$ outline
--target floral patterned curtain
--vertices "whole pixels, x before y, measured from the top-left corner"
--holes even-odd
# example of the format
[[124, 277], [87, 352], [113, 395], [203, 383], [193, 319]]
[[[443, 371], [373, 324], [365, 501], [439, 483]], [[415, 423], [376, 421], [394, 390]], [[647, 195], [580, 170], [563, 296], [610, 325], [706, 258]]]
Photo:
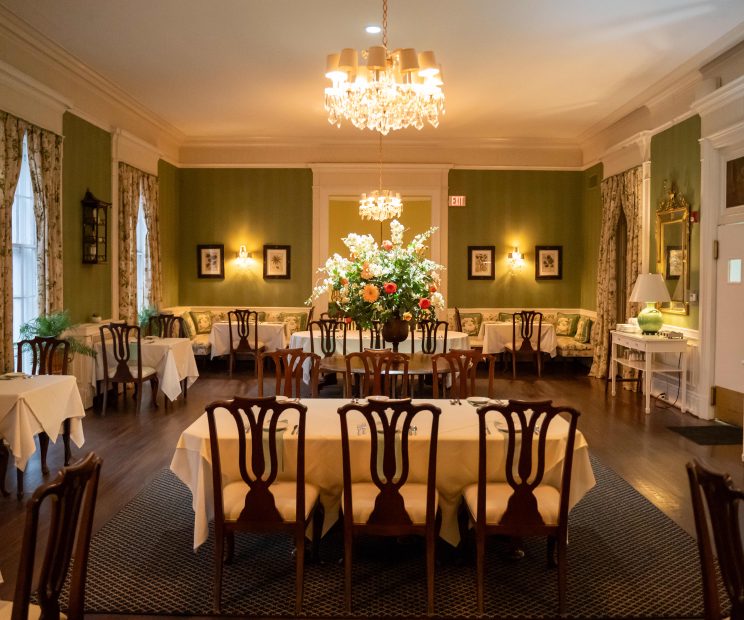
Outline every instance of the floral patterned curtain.
[[34, 206], [38, 252], [37, 256], [38, 290], [39, 312], [45, 314], [63, 309], [63, 278], [61, 188], [62, 164], [62, 137], [54, 133], [29, 124], [27, 132], [27, 142], [31, 177], [34, 195]]
[[145, 254], [145, 277], [144, 288], [147, 305], [160, 307], [162, 297], [161, 289], [162, 285], [159, 234], [158, 182], [157, 178], [120, 161], [119, 166], [119, 191], [120, 195], [119, 218], [119, 318], [124, 319], [129, 323], [137, 323], [137, 254], [136, 231], [140, 198], [142, 198], [145, 221], [148, 231], [148, 241]]
[[[606, 377], [606, 366], [609, 352], [609, 330], [614, 328], [617, 322], [616, 257], [616, 233], [621, 210], [624, 214], [627, 222], [626, 255], [626, 281], [630, 284], [628, 296], [637, 277], [640, 263], [641, 206], [642, 200], [642, 167], [636, 167], [602, 181], [601, 188], [603, 208], [599, 252], [597, 282], [597, 318], [593, 328], [592, 341], [596, 344], [590, 376], [601, 378]], [[631, 303], [625, 299], [626, 316], [630, 316], [632, 310]]]
[[144, 199], [144, 215], [148, 233], [148, 243], [146, 247], [144, 293], [148, 305], [160, 308], [162, 304], [162, 273], [159, 232], [159, 209], [158, 178], [152, 175], [142, 173], [142, 188]]
[[136, 230], [140, 193], [140, 171], [126, 164], [120, 162], [118, 176], [119, 191], [118, 244], [119, 259], [118, 270], [119, 294], [119, 318], [131, 324], [136, 324], [137, 316], [137, 283]]
[[22, 160], [22, 146], [26, 123], [11, 115], [0, 111], [0, 367], [4, 373], [13, 370], [13, 313], [12, 280], [13, 273], [11, 224], [12, 220], [12, 208]]

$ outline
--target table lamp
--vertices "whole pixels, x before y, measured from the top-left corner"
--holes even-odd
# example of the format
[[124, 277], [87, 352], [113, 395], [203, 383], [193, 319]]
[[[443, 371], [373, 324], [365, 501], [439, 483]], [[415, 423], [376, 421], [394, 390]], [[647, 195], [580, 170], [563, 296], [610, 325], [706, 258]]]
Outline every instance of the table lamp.
[[661, 313], [655, 306], [655, 302], [670, 302], [670, 296], [661, 274], [647, 273], [649, 274], [639, 274], [634, 285], [630, 298], [630, 302], [638, 302], [645, 303], [646, 307], [640, 310], [637, 317], [638, 325], [644, 334], [656, 334], [663, 325], [663, 317]]

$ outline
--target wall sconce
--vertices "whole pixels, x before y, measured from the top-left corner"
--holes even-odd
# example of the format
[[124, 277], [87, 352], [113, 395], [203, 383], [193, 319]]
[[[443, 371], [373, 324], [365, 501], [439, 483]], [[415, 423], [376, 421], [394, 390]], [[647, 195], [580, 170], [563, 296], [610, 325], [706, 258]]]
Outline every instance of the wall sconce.
[[252, 259], [252, 253], [248, 252], [246, 245], [240, 245], [239, 250], [237, 256], [237, 261], [240, 266], [247, 266]]
[[516, 245], [511, 253], [510, 251], [507, 256], [508, 260], [509, 267], [510, 273], [513, 277], [519, 271], [520, 271], [524, 264], [524, 256], [519, 250]]

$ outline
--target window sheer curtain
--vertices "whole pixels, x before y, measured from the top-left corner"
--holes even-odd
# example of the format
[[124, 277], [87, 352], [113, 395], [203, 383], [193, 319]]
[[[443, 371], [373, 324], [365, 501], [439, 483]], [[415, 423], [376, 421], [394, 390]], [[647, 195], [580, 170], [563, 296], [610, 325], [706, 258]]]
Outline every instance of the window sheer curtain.
[[147, 305], [160, 307], [162, 298], [162, 284], [159, 233], [159, 215], [158, 178], [124, 163], [119, 162], [119, 191], [120, 197], [119, 212], [119, 318], [133, 325], [137, 320], [137, 258], [136, 235], [137, 218], [140, 200], [142, 197], [145, 219], [148, 230], [148, 242], [145, 271], [145, 293]]
[[[636, 167], [603, 180], [601, 186], [601, 192], [603, 208], [599, 250], [596, 299], [597, 317], [593, 330], [592, 341], [596, 345], [590, 375], [599, 378], [606, 377], [606, 366], [609, 352], [609, 330], [614, 328], [618, 321], [617, 312], [618, 301], [617, 296], [617, 232], [620, 213], [624, 213], [627, 224], [625, 274], [625, 280], [631, 288], [637, 277], [640, 264], [640, 250], [642, 187], [642, 167]], [[626, 316], [630, 316], [632, 309], [628, 290], [624, 301]]]

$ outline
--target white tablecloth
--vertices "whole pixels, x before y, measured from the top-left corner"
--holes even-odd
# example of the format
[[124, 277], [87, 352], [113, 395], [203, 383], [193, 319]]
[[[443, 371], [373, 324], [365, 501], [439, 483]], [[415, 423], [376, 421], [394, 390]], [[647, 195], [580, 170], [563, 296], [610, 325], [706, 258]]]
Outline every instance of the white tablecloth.
[[35, 436], [43, 430], [54, 443], [63, 431], [63, 422], [70, 418], [70, 437], [77, 447], [81, 447], [84, 442], [82, 423], [85, 413], [78, 389], [75, 377], [71, 375], [42, 375], [24, 379], [0, 380], [0, 438], [4, 439], [15, 459], [17, 468], [24, 471], [29, 458], [36, 451]]
[[[181, 394], [181, 381], [187, 379], [187, 386], [191, 386], [198, 378], [199, 374], [190, 340], [186, 338], [168, 338], [148, 337], [141, 340], [142, 365], [154, 368], [158, 377], [160, 389], [172, 402]], [[96, 348], [99, 353], [96, 359], [96, 376], [98, 380], [103, 380], [103, 365], [99, 343]], [[107, 345], [109, 370], [115, 366], [115, 361], [111, 350]]]
[[[258, 323], [258, 337], [259, 341], [263, 342], [267, 351], [275, 351], [286, 347], [287, 343], [287, 337], [286, 328], [284, 323], [266, 323]], [[209, 341], [211, 344], [211, 358], [230, 354], [229, 323], [225, 322], [215, 322], [212, 326], [209, 336]], [[252, 347], [253, 341], [253, 330], [249, 328], [249, 341]], [[237, 340], [237, 325], [233, 325], [233, 337]]]
[[[479, 337], [483, 338], [483, 354], [503, 352], [505, 343], [511, 343], [513, 338], [513, 326], [511, 322], [485, 322], [480, 325]], [[543, 323], [541, 335], [541, 344], [540, 348], [542, 352], [549, 353], [551, 357], [557, 356], [557, 342], [555, 330], [555, 326], [550, 323]], [[537, 342], [537, 327], [535, 327], [531, 341], [532, 345], [536, 348]], [[521, 346], [521, 338], [518, 324], [517, 329], [517, 345]]]
[[[441, 537], [455, 546], [459, 541], [457, 510], [463, 489], [478, 479], [478, 432], [476, 411], [470, 404], [451, 405], [447, 399], [430, 401], [442, 409], [439, 432], [437, 468], [437, 486], [442, 514]], [[306, 431], [306, 481], [320, 487], [320, 497], [325, 509], [324, 533], [337, 520], [343, 486], [339, 407], [348, 401], [341, 399], [307, 399], [302, 401], [308, 408]], [[208, 540], [208, 522], [214, 518], [213, 503], [211, 456], [207, 418], [205, 413], [181, 434], [170, 467], [192, 492], [192, 506], [195, 513], [194, 549]], [[218, 427], [224, 483], [240, 479], [237, 463], [237, 440], [235, 424], [225, 410], [218, 410]], [[572, 508], [595, 483], [589, 459], [587, 443], [581, 433], [577, 433], [574, 456], [570, 502]], [[410, 437], [410, 481], [425, 481], [430, 417], [422, 414], [416, 418], [417, 434]], [[561, 418], [550, 425], [546, 446], [546, 483], [558, 486], [561, 470], [560, 454], [564, 449], [567, 424]], [[363, 422], [360, 415], [359, 421], [350, 417], [350, 435], [352, 440], [360, 440], [357, 448], [352, 449], [352, 477], [369, 480], [369, 436], [357, 436], [357, 423]], [[293, 480], [296, 463], [296, 436], [286, 431], [283, 436], [283, 471], [279, 477]], [[488, 438], [488, 448], [500, 451], [501, 456], [489, 459], [494, 469], [489, 471], [489, 477], [496, 480], [505, 478], [497, 471], [504, 466], [505, 436], [491, 427], [493, 432]], [[291, 411], [284, 414], [291, 430], [297, 414]]]
[[[447, 342], [447, 350], [454, 349], [470, 349], [467, 333], [454, 331], [448, 331]], [[310, 352], [310, 331], [299, 331], [291, 335], [290, 342], [290, 348], [301, 348], [305, 351]], [[358, 330], [354, 330], [347, 333], [347, 353], [361, 351]], [[409, 338], [399, 344], [399, 352], [407, 354], [411, 352], [410, 333]], [[321, 336], [314, 329], [315, 352], [322, 356], [321, 349]], [[415, 352], [421, 352], [421, 332], [417, 331], [415, 335]], [[444, 338], [440, 336], [437, 340], [437, 352], [442, 352], [443, 348]], [[369, 347], [369, 332], [365, 331], [363, 339], [364, 347]], [[342, 337], [338, 336], [337, 351], [340, 354], [342, 347]]]

